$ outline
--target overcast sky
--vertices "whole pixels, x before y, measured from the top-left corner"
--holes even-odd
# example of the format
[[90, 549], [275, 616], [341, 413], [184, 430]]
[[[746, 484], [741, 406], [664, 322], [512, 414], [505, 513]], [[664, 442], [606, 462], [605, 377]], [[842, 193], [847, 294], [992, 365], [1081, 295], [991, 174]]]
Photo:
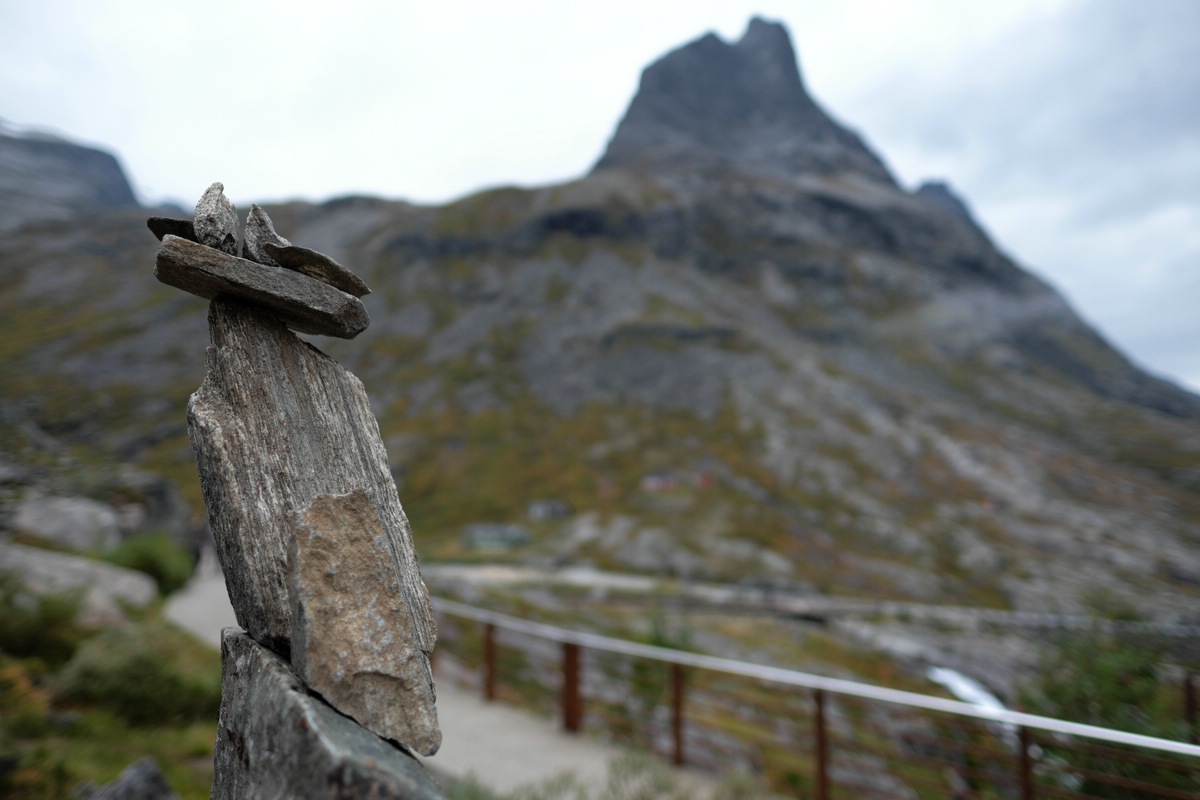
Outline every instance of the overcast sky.
[[661, 54], [710, 30], [736, 40], [753, 14], [782, 21], [791, 30], [808, 90], [836, 119], [860, 132], [910, 189], [928, 177], [949, 179], [1004, 250], [1058, 288], [1117, 346], [1152, 371], [1200, 390], [1200, 0], [794, 0], [790, 2], [607, 0], [602, 3], [523, 0], [490, 3], [345, 0], [338, 2], [96, 0], [0, 0], [0, 117], [17, 127], [45, 129], [117, 152], [144, 202], [171, 198], [189, 207], [210, 182], [220, 179], [237, 204], [294, 198], [317, 200], [354, 192], [435, 203], [499, 184], [536, 185], [578, 177], [598, 158], [637, 85], [640, 70]]

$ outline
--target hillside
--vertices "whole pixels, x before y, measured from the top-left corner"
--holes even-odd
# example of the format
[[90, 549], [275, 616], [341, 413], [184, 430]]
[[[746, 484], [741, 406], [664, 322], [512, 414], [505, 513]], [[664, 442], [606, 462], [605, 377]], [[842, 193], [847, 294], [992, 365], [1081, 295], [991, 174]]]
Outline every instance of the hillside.
[[[804, 89], [787, 32], [757, 20], [736, 44], [708, 36], [668, 54], [645, 70], [639, 92], [593, 172], [572, 182], [535, 189], [495, 188], [437, 208], [361, 197], [268, 207], [277, 229], [292, 242], [327, 253], [366, 278], [372, 326], [355, 341], [314, 341], [362, 378], [375, 407], [420, 552], [426, 561], [480, 557], [463, 549], [460, 534], [471, 523], [523, 523], [532, 531], [532, 544], [500, 556], [546, 565], [577, 563], [867, 596], [1073, 612], [1118, 602], [1154, 619], [1196, 619], [1200, 604], [1200, 398], [1142, 371], [1096, 334], [1051, 287], [1004, 255], [945, 185], [908, 193], [860, 138], [827, 115]], [[151, 274], [156, 246], [141, 209], [116, 208], [29, 223], [0, 237], [0, 455], [13, 472], [56, 480], [119, 461], [169, 473], [199, 502], [183, 409], [203, 376], [207, 303], [156, 283]], [[528, 502], [564, 500], [573, 512], [562, 520], [526, 521]]]

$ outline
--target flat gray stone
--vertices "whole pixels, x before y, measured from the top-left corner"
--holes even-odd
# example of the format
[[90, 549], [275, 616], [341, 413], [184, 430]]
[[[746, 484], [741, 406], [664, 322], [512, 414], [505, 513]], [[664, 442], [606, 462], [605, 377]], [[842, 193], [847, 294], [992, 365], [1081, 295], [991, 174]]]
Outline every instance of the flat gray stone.
[[277, 233], [268, 214], [256, 204], [252, 204], [245, 226], [243, 254], [245, 258], [260, 264], [279, 267], [280, 263], [273, 258], [264, 250], [264, 246], [269, 245], [285, 247], [290, 246], [290, 242]]
[[264, 249], [281, 265], [323, 282], [356, 297], [360, 297], [370, 294], [370, 290], [363, 280], [331, 258], [317, 251], [289, 244], [279, 245], [267, 242]]
[[215, 181], [204, 193], [195, 207], [194, 228], [197, 242], [230, 255], [237, 255], [237, 234], [238, 220], [235, 206], [223, 194], [223, 184]]
[[164, 236], [156, 258], [155, 275], [161, 282], [208, 299], [223, 295], [241, 299], [271, 310], [290, 328], [298, 332], [333, 336], [346, 339], [353, 338], [369, 326], [369, 315], [359, 299], [312, 278], [290, 270], [261, 265], [176, 236]]
[[198, 241], [193, 221], [161, 217], [152, 217], [147, 220], [147, 226], [160, 242], [167, 235], [175, 235], [193, 242]]
[[291, 798], [295, 800], [352, 800], [365, 797], [374, 800], [444, 800], [445, 795], [415, 757], [356, 724], [307, 691], [300, 680], [284, 661], [236, 628], [226, 628], [222, 635], [222, 701], [214, 756], [215, 776], [211, 797], [215, 800], [241, 800], [245, 798]]
[[34, 495], [17, 502], [12, 524], [17, 531], [74, 551], [104, 553], [116, 547], [121, 541], [117, 511], [110, 505], [89, 498]]
[[376, 508], [411, 623], [412, 646], [425, 654], [432, 651], [436, 637], [436, 624], [413, 544], [409, 524], [400, 503], [377, 424], [361, 381], [330, 358], [293, 335], [272, 314], [231, 299], [217, 298], [211, 303], [207, 376], [188, 404], [189, 429], [218, 554], [239, 624], [256, 640], [283, 654], [290, 651], [293, 626], [287, 560], [293, 534], [292, 514], [320, 496], [363, 490]]
[[302, 680], [335, 708], [381, 737], [401, 742], [423, 756], [433, 755], [441, 743], [429, 657], [415, 645], [414, 621], [404, 589], [400, 565], [377, 509], [366, 493], [360, 490], [338, 496], [322, 495], [294, 514], [294, 534], [289, 560], [292, 619], [291, 663]]
[[77, 593], [81, 594], [81, 606], [77, 622], [86, 627], [106, 627], [127, 621], [125, 608], [140, 609], [150, 606], [158, 597], [157, 584], [149, 575], [89, 558], [20, 545], [0, 540], [0, 573], [15, 572], [30, 593], [37, 596]]

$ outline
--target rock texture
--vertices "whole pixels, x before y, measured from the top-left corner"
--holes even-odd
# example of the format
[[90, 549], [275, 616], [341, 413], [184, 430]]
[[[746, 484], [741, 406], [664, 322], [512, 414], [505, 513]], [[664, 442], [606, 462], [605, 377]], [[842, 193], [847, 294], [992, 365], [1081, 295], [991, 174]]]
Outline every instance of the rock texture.
[[596, 168], [729, 165], [789, 174], [852, 172], [888, 185], [895, 185], [885, 166], [855, 134], [835, 123], [813, 100], [804, 87], [788, 32], [782, 25], [754, 17], [740, 41], [730, 45], [711, 33], [662, 57], [643, 71], [638, 91]]
[[[292, 514], [323, 495], [341, 495], [361, 490], [378, 511], [381, 542], [373, 545], [374, 551], [387, 553], [395, 570], [397, 612], [408, 616], [393, 623], [411, 633], [412, 639], [394, 644], [398, 660], [421, 659], [434, 647], [436, 627], [413, 547], [409, 523], [400, 504], [376, 421], [361, 382], [331, 359], [293, 336], [270, 313], [219, 297], [210, 306], [211, 336], [206, 379], [189, 403], [188, 421], [205, 499], [230, 594], [240, 624], [257, 640], [284, 654], [290, 651], [293, 626], [287, 560], [293, 536]], [[428, 685], [409, 699], [418, 714], [422, 703], [432, 703]]]
[[247, 217], [244, 234], [244, 257], [259, 264], [279, 266], [278, 262], [268, 254], [264, 248], [267, 244], [283, 247], [291, 246], [289, 242], [277, 233], [269, 216], [258, 204], [252, 204], [251, 209]]
[[238, 220], [235, 206], [224, 196], [222, 183], [214, 182], [204, 193], [195, 208], [194, 230], [199, 243], [231, 255], [237, 255], [237, 236]]
[[441, 736], [434, 708], [433, 682], [427, 655], [410, 643], [429, 638], [425, 631], [414, 631], [414, 619], [405, 590], [403, 566], [374, 503], [366, 493], [358, 490], [342, 496], [321, 495], [296, 513], [289, 562], [292, 621], [291, 662], [300, 678], [334, 707], [384, 738], [403, 742], [424, 756], [437, 752]]
[[370, 290], [362, 279], [322, 253], [310, 249], [292, 245], [266, 242], [264, 246], [265, 251], [281, 265], [321, 281], [356, 297], [361, 297], [369, 294]]
[[234, 628], [223, 631], [222, 653], [223, 671], [221, 712], [215, 751], [215, 777], [212, 800], [241, 800], [245, 798], [286, 798], [320, 800], [370, 798], [377, 800], [438, 800], [445, 796], [414, 757], [362, 728], [308, 692], [301, 681], [282, 659]]
[[169, 235], [164, 238], [157, 255], [155, 274], [160, 281], [205, 298], [213, 298], [219, 295], [242, 298], [273, 311], [292, 329], [299, 332], [353, 338], [368, 327], [369, 317], [361, 302], [356, 298], [297, 272], [258, 264], [179, 237]]
[[28, 591], [35, 595], [79, 595], [81, 604], [78, 622], [85, 627], [106, 627], [127, 621], [126, 608], [145, 609], [157, 599], [158, 593], [154, 579], [143, 573], [88, 558], [29, 547], [0, 540], [0, 573], [12, 572], [20, 579]]

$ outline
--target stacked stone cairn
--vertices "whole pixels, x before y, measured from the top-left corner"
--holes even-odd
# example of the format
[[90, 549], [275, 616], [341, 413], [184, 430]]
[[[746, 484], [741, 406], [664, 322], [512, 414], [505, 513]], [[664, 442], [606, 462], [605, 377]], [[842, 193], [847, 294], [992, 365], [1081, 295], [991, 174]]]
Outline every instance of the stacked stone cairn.
[[219, 559], [240, 627], [222, 631], [223, 693], [216, 744], [213, 798], [434, 798], [443, 796], [413, 754], [433, 755], [441, 743], [429, 657], [436, 639], [436, 624], [413, 544], [409, 523], [399, 501], [376, 420], [359, 379], [292, 332], [352, 338], [367, 328], [369, 317], [359, 298], [370, 291], [359, 278], [323, 254], [293, 245], [276, 233], [267, 213], [252, 205], [238, 257], [237, 213], [216, 182], [198, 202], [194, 221], [151, 218], [149, 227], [161, 241], [154, 274], [160, 281], [210, 300], [206, 378], [187, 404], [189, 429]]

